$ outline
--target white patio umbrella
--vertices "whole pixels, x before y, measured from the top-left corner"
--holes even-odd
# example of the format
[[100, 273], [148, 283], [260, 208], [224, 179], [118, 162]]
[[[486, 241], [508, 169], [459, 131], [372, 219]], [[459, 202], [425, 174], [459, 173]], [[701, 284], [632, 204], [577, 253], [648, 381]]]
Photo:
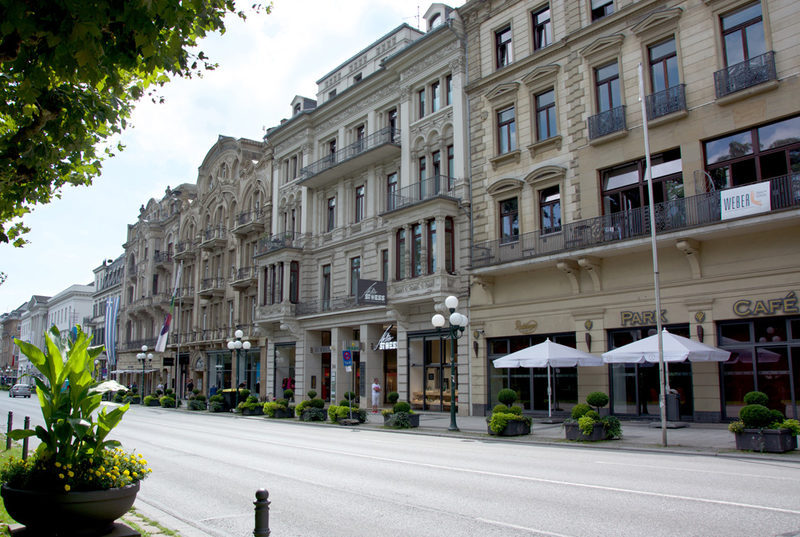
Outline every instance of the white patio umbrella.
[[[664, 362], [681, 362], [688, 360], [693, 362], [708, 361], [716, 361], [720, 362], [728, 360], [731, 352], [703, 344], [697, 341], [673, 334], [664, 329], [662, 333], [663, 355]], [[605, 363], [643, 363], [648, 362], [655, 363], [659, 362], [658, 335], [650, 336], [604, 353], [601, 357]]]
[[578, 350], [567, 346], [552, 342], [548, 338], [546, 341], [520, 350], [494, 360], [493, 364], [495, 368], [538, 367], [547, 367], [548, 395], [548, 417], [552, 417], [551, 376], [551, 367], [600, 366], [604, 365], [601, 357]]

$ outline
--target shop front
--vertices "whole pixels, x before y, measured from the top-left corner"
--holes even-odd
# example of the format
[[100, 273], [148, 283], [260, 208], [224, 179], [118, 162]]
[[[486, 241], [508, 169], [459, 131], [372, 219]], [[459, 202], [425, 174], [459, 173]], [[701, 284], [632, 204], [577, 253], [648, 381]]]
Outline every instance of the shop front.
[[[450, 381], [451, 365], [450, 361], [451, 351], [451, 342], [446, 334], [440, 334], [434, 331], [408, 333], [408, 354], [409, 400], [413, 410], [450, 411], [451, 398]], [[458, 401], [458, 386], [456, 386], [455, 394]]]

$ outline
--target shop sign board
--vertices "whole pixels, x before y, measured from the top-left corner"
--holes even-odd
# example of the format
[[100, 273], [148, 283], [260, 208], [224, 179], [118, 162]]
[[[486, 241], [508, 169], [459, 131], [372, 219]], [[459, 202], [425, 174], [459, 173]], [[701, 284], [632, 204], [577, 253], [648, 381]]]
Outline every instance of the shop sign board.
[[771, 210], [770, 194], [770, 181], [745, 186], [726, 190], [720, 192], [721, 219], [724, 220], [761, 213], [768, 212]]
[[364, 304], [385, 305], [387, 302], [386, 298], [387, 292], [387, 287], [386, 282], [377, 280], [369, 280], [359, 279], [357, 285], [357, 304]]
[[[621, 311], [620, 316], [621, 326], [649, 326], [657, 324], [655, 310], [649, 311]], [[664, 309], [661, 312], [661, 320], [662, 324], [668, 323], [667, 317], [666, 315], [668, 310]]]
[[736, 301], [733, 305], [733, 310], [734, 314], [740, 317], [748, 317], [762, 315], [795, 314], [800, 313], [800, 308], [798, 304], [798, 299], [794, 291], [790, 291], [785, 297], [764, 299], [741, 299]]
[[397, 350], [397, 341], [393, 339], [391, 332], [393, 325], [389, 325], [374, 348], [374, 350]]

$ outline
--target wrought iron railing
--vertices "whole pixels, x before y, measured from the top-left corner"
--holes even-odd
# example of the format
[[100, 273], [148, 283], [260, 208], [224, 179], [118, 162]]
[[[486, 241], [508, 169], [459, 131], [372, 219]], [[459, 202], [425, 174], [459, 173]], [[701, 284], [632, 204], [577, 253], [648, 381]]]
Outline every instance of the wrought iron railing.
[[156, 251], [154, 254], [154, 261], [156, 264], [169, 263], [172, 261], [172, 256], [171, 252], [166, 252]]
[[200, 292], [205, 292], [213, 290], [225, 289], [225, 282], [224, 278], [218, 277], [212, 278], [205, 278], [201, 280]]
[[175, 254], [178, 255], [186, 253], [190, 253], [195, 244], [191, 241], [184, 241], [176, 243]]
[[679, 84], [668, 89], [646, 96], [646, 108], [648, 120], [652, 120], [675, 112], [686, 110], [685, 89], [685, 84]]
[[261, 218], [263, 214], [263, 211], [260, 207], [259, 209], [255, 209], [238, 213], [235, 218], [235, 223], [236, 227], [240, 227], [256, 221], [257, 219]]
[[731, 94], [768, 81], [777, 79], [777, 75], [773, 50], [764, 54], [749, 59], [745, 61], [725, 68], [714, 73], [716, 97], [721, 98]]
[[257, 276], [256, 267], [251, 266], [249, 267], [243, 267], [238, 269], [235, 275], [235, 280], [238, 281], [254, 278]]
[[588, 118], [589, 138], [594, 139], [616, 132], [621, 131], [626, 129], [625, 112], [625, 106], [620, 106], [597, 114]]
[[203, 238], [204, 242], [213, 240], [218, 239], [225, 239], [226, 235], [226, 229], [221, 226], [209, 228], [203, 231]]
[[[565, 224], [559, 233], [544, 234], [538, 231], [520, 235], [516, 241], [506, 242], [499, 240], [486, 241], [473, 244], [472, 267], [477, 268], [554, 254], [559, 252], [592, 247], [650, 235], [649, 216], [649, 207], [645, 206], [630, 210]], [[657, 232], [667, 232], [708, 225], [722, 220], [720, 191], [712, 191], [693, 196], [659, 203], [655, 207], [655, 224]], [[771, 212], [800, 206], [800, 173], [770, 179]]]
[[400, 145], [400, 130], [386, 127], [327, 156], [301, 169], [301, 179], [307, 179], [324, 171], [366, 152], [383, 145], [390, 144]]
[[396, 210], [417, 203], [440, 196], [454, 196], [454, 191], [457, 181], [456, 179], [442, 175], [438, 175], [400, 189], [393, 193], [387, 194], [386, 211]]
[[154, 349], [157, 339], [158, 338], [140, 338], [136, 339], [127, 340], [123, 345], [124, 350], [140, 350], [143, 345], [147, 345], [149, 350]]
[[259, 239], [255, 252], [256, 256], [261, 255], [284, 248], [292, 247], [294, 248], [298, 248], [302, 247], [300, 241], [302, 234], [287, 231]]
[[304, 301], [297, 304], [295, 310], [297, 315], [308, 315], [329, 312], [346, 310], [359, 307], [355, 296], [346, 296], [344, 297], [336, 297], [328, 299], [324, 299], [308, 301]]

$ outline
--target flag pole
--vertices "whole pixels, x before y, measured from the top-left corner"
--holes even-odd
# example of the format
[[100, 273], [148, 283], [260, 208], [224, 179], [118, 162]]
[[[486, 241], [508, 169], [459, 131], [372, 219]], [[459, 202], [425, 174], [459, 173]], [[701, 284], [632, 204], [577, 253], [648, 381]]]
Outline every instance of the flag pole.
[[654, 289], [655, 298], [659, 368], [659, 382], [660, 388], [659, 401], [662, 435], [662, 446], [667, 447], [666, 400], [666, 383], [665, 366], [663, 352], [663, 341], [661, 315], [659, 275], [654, 207], [655, 209], [652, 179], [647, 114], [644, 93], [643, 66], [639, 62], [638, 67], [639, 99], [641, 106], [643, 125], [643, 134], [646, 164], [645, 174], [648, 187], [649, 219], [653, 265]]

